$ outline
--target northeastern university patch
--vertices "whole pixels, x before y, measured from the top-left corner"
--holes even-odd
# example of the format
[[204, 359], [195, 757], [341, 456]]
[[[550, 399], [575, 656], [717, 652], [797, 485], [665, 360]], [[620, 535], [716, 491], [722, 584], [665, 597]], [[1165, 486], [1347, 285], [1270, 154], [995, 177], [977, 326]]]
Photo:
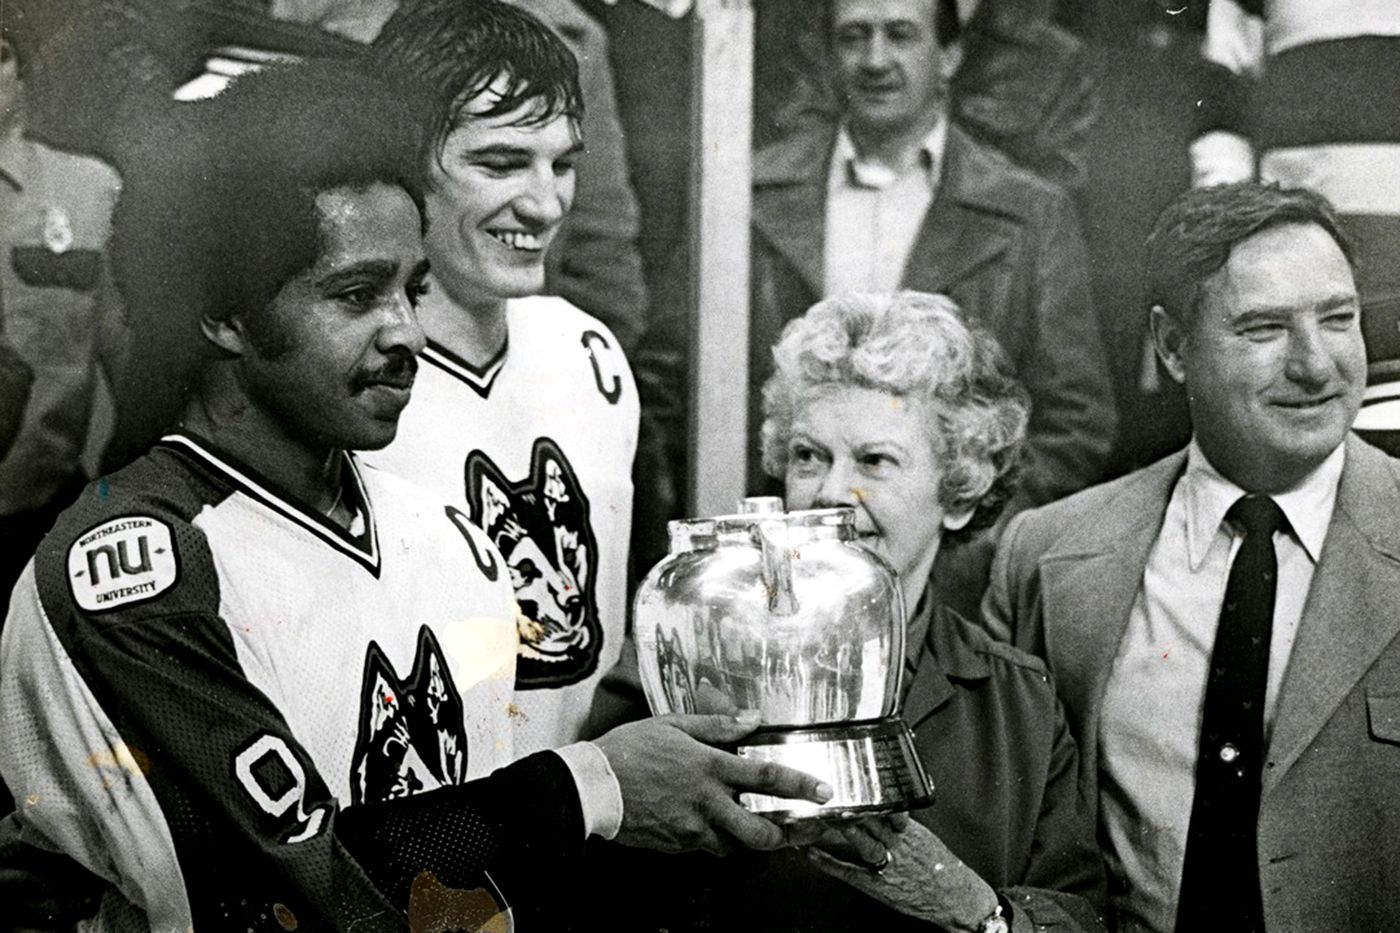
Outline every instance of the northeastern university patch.
[[76, 604], [87, 612], [102, 612], [154, 598], [172, 587], [178, 578], [178, 563], [170, 526], [155, 518], [144, 516], [125, 516], [107, 522], [81, 535], [70, 548], [67, 562], [70, 587]]

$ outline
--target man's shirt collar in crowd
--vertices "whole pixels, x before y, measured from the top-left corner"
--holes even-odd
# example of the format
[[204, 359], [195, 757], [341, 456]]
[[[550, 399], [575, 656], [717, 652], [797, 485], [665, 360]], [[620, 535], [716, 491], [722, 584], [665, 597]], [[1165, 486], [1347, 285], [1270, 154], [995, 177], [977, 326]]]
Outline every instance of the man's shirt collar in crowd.
[[[876, 189], [886, 188], [899, 179], [898, 174], [888, 166], [860, 159], [847, 127], [843, 124], [838, 130], [833, 154], [829, 188], [849, 186]], [[943, 117], [921, 142], [918, 155], [921, 168], [926, 174], [931, 192], [937, 188], [940, 168], [947, 142], [949, 121]]]
[[[1209, 460], [1193, 437], [1188, 449], [1187, 464], [1181, 480], [1185, 497], [1189, 565], [1194, 570], [1199, 569], [1228, 510], [1246, 491], [1222, 475]], [[1345, 458], [1345, 444], [1341, 444], [1311, 473], [1291, 489], [1271, 496], [1287, 517], [1294, 536], [1315, 563], [1319, 557], [1336, 502], [1336, 497]]]

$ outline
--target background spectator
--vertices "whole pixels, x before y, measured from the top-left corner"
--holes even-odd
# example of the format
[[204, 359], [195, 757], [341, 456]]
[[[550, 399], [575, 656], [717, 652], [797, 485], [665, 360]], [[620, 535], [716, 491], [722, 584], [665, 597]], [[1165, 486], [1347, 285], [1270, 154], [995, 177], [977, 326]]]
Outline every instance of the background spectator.
[[23, 5], [0, 18], [0, 335], [18, 354], [33, 376], [19, 431], [0, 461], [0, 538], [5, 541], [0, 567], [0, 612], [16, 577], [57, 515], [92, 475], [112, 429], [111, 377], [118, 368], [125, 343], [121, 306], [109, 278], [106, 249], [112, 211], [121, 184], [115, 172], [100, 161], [51, 148], [27, 136], [27, 95], [33, 26]]
[[[1023, 482], [1011, 510], [1051, 500], [1097, 480], [1111, 449], [1115, 411], [1088, 280], [1086, 256], [1075, 208], [1063, 187], [1025, 169], [963, 125], [950, 101], [949, 85], [963, 57], [962, 26], [947, 5], [916, 0], [832, 1], [823, 30], [842, 105], [840, 118], [803, 121], [755, 154], [751, 283], [750, 385], [752, 393], [770, 370], [769, 351], [782, 325], [822, 295], [850, 291], [885, 291], [900, 287], [947, 294], [1000, 341], [1033, 399]], [[995, 529], [940, 556], [945, 594], [966, 594], [959, 607], [976, 612]], [[756, 394], [751, 396], [751, 431], [758, 423]]]

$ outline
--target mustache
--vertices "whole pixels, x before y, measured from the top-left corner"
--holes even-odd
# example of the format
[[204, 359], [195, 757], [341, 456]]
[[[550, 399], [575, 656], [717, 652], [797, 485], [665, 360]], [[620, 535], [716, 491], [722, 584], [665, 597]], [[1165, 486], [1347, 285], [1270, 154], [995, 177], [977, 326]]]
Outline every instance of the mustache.
[[360, 391], [376, 385], [385, 385], [401, 389], [411, 388], [415, 380], [418, 367], [418, 359], [407, 350], [397, 348], [388, 352], [387, 362], [375, 367], [359, 370], [352, 379], [351, 388], [355, 391]]

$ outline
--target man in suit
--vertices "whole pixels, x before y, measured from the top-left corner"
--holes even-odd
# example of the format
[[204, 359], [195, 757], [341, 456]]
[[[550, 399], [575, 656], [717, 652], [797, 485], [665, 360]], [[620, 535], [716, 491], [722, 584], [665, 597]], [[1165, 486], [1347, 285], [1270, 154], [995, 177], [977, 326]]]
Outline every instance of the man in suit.
[[[845, 291], [887, 292], [902, 288], [946, 294], [999, 339], [1035, 402], [1029, 432], [1030, 456], [1013, 509], [1050, 501], [1097, 480], [1113, 436], [1115, 408], [1090, 294], [1082, 235], [1069, 198], [1062, 188], [1013, 163], [1005, 154], [975, 137], [949, 115], [949, 81], [961, 61], [960, 25], [953, 3], [933, 0], [829, 0], [823, 30], [841, 113], [798, 120], [788, 132], [754, 155], [750, 431], [758, 427], [758, 390], [772, 371], [771, 350], [784, 324], [827, 295]], [[761, 471], [754, 456], [750, 485], [761, 484]]]
[[[1119, 931], [1383, 929], [1400, 920], [1400, 798], [1400, 613], [1400, 464], [1350, 434], [1365, 389], [1366, 359], [1350, 253], [1329, 204], [1309, 191], [1244, 183], [1189, 191], [1163, 213], [1148, 241], [1153, 338], [1166, 372], [1187, 389], [1194, 432], [1188, 448], [1126, 477], [1015, 518], [1002, 538], [984, 611], [991, 627], [1048, 661], [1081, 748], [1081, 776], [1096, 800]], [[1278, 509], [1261, 553], [1273, 563], [1250, 589], [1237, 589], [1237, 568], [1257, 531], [1245, 529], [1237, 502], [1268, 497]], [[1220, 712], [1256, 716], [1249, 742], [1216, 741]], [[1196, 817], [1217, 798], [1221, 761], [1240, 801], [1209, 825]], [[1237, 621], [1260, 606], [1266, 625], [1249, 633], [1258, 666], [1240, 663]], [[1199, 869], [1211, 865], [1214, 895], [1202, 902]], [[1235, 845], [1237, 857], [1212, 864], [1212, 855]], [[1222, 699], [1233, 690], [1241, 700], [1231, 713]]]

